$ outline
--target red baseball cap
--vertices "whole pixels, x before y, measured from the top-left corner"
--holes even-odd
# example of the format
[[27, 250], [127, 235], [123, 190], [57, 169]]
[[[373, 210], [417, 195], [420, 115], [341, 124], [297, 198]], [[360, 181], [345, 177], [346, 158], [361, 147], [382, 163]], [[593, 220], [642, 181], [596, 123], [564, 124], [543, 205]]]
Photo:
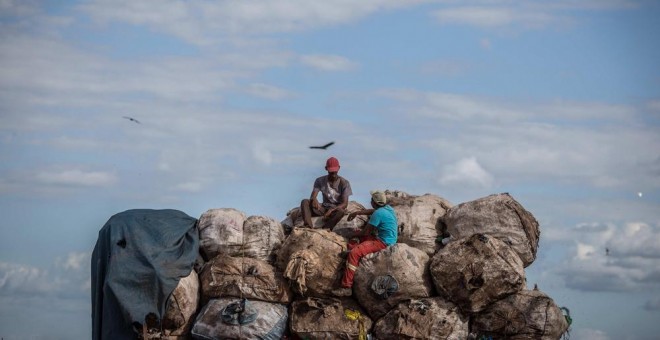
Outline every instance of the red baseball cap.
[[327, 159], [325, 169], [330, 172], [336, 172], [338, 171], [340, 167], [338, 159], [334, 157], [331, 157]]

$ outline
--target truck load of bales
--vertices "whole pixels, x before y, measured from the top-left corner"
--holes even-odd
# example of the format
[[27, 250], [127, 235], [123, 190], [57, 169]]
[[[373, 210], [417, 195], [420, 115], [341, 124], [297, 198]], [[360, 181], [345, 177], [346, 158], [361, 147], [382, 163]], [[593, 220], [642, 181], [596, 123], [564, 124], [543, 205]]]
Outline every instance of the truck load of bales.
[[430, 339], [558, 339], [567, 333], [572, 319], [547, 294], [527, 288], [525, 270], [536, 258], [541, 229], [533, 215], [507, 193], [492, 195], [454, 205], [440, 196], [432, 194], [414, 195], [398, 190], [386, 190], [385, 194], [397, 217], [398, 242], [361, 258], [350, 290], [341, 289], [341, 281], [346, 265], [347, 245], [368, 226], [369, 216], [358, 216], [348, 222], [348, 213], [365, 209], [363, 204], [350, 201], [346, 213], [332, 230], [324, 229], [322, 217], [312, 217], [313, 226], [305, 227], [298, 207], [291, 209], [280, 220], [265, 216], [248, 216], [235, 208], [212, 208], [196, 219], [176, 210], [130, 210], [113, 216], [101, 230], [92, 258], [93, 340], [125, 338], [150, 339]]

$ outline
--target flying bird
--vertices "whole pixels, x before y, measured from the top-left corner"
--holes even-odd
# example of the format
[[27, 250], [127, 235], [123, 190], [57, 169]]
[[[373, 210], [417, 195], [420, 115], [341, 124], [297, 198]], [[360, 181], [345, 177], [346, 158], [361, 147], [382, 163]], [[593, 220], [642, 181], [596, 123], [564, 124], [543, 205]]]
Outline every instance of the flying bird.
[[142, 124], [136, 119], [131, 117], [125, 116], [122, 117], [138, 124]]
[[321, 149], [325, 150], [326, 149], [335, 143], [333, 142], [335, 141], [331, 142], [330, 142], [322, 146], [311, 146], [308, 148], [313, 149]]
[[610, 252], [609, 248], [604, 249], [606, 250], [606, 256], [609, 256], [609, 252]]

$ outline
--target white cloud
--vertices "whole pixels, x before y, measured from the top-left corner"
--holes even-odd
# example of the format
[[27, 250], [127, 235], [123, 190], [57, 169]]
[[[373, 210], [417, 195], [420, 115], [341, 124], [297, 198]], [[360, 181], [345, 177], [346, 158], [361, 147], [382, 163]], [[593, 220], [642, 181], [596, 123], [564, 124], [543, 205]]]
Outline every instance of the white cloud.
[[476, 185], [487, 188], [493, 184], [493, 176], [484, 169], [474, 157], [471, 157], [462, 159], [455, 163], [445, 167], [439, 180], [442, 185], [459, 185], [463, 184], [472, 185]]
[[4, 262], [0, 262], [0, 292], [4, 295], [10, 295], [15, 292], [24, 293], [37, 293], [41, 294], [51, 292], [53, 287], [47, 271], [34, 267]]
[[571, 230], [563, 231], [564, 240], [573, 242], [572, 255], [551, 270], [551, 275], [558, 275], [564, 278], [566, 285], [570, 288], [585, 291], [622, 291], [626, 292], [641, 291], [660, 291], [660, 225], [632, 222], [621, 225], [591, 223], [578, 225]]
[[247, 88], [247, 92], [257, 97], [273, 100], [279, 100], [292, 97], [293, 93], [284, 89], [274, 86], [261, 83], [253, 83]]
[[504, 0], [474, 0], [460, 2], [460, 6], [450, 3], [446, 3], [436, 10], [432, 12], [432, 16], [441, 24], [454, 24], [469, 25], [489, 29], [515, 26], [524, 29], [530, 29], [552, 27], [564, 27], [572, 24], [577, 20], [571, 11], [582, 10], [600, 10], [627, 9], [636, 7], [636, 2], [624, 0], [600, 1], [575, 1], [515, 2]]
[[78, 169], [67, 169], [69, 170], [51, 171], [44, 171], [36, 173], [35, 178], [39, 182], [50, 185], [63, 185], [86, 186], [108, 186], [116, 183], [118, 179], [115, 174], [101, 171], [85, 171]]
[[352, 62], [348, 59], [344, 57], [340, 56], [332, 55], [305, 55], [300, 58], [302, 63], [313, 68], [325, 71], [347, 71], [355, 68], [356, 64]]
[[89, 269], [91, 257], [91, 252], [71, 252], [65, 258], [57, 257], [53, 264], [52, 271], [45, 269], [17, 263], [0, 262], [0, 295], [9, 296], [41, 297], [56, 296], [67, 298], [89, 297], [91, 279]]
[[196, 0], [186, 1], [175, 0], [163, 1], [95, 0], [79, 7], [100, 23], [117, 21], [140, 25], [145, 25], [156, 31], [173, 35], [191, 43], [203, 45], [215, 43], [228, 36], [266, 34], [296, 31], [349, 22], [379, 11], [416, 5], [421, 1], [391, 0], [374, 0], [356, 1], [340, 0], [317, 2], [298, 0], [290, 0], [271, 2], [251, 0], [212, 2]]
[[71, 270], [75, 271], [86, 270], [88, 269], [91, 262], [91, 253], [87, 252], [70, 252], [64, 259], [60, 258], [56, 258], [56, 267], [62, 268], [65, 270]]

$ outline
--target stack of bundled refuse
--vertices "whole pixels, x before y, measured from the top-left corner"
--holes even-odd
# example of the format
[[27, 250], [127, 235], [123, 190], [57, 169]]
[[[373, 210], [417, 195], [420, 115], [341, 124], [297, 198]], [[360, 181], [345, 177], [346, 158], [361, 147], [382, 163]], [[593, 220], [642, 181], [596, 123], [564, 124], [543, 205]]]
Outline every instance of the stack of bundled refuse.
[[[264, 216], [250, 216], [231, 208], [211, 209], [205, 212], [194, 225], [199, 237], [199, 253], [188, 276], [180, 281], [165, 303], [165, 309], [129, 320], [137, 338], [148, 339], [509, 339], [558, 339], [568, 330], [570, 318], [545, 294], [537, 289], [527, 289], [524, 268], [535, 261], [540, 233], [537, 220], [508, 194], [498, 194], [455, 205], [436, 195], [428, 194], [417, 196], [398, 191], [386, 191], [388, 202], [396, 211], [399, 232], [398, 243], [362, 258], [356, 271], [351, 296], [338, 293], [344, 268], [348, 240], [366, 226], [367, 218], [361, 215], [349, 222], [346, 215], [332, 230], [322, 229], [321, 217], [313, 217], [313, 228], [304, 228], [298, 207], [290, 210], [282, 222]], [[348, 212], [364, 209], [358, 202], [350, 202]]]

